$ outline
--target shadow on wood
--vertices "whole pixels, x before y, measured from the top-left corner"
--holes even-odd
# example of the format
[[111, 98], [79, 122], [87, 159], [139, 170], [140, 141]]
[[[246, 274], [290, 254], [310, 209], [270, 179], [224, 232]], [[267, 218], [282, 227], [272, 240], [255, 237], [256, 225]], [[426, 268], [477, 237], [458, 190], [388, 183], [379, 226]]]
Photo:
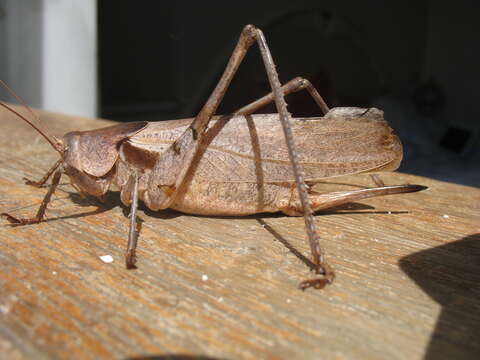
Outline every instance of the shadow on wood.
[[441, 305], [442, 309], [431, 337], [425, 356], [426, 360], [441, 359], [474, 359], [480, 352], [480, 344], [477, 339], [480, 332], [480, 234], [474, 234], [451, 243], [412, 254], [400, 260], [400, 266], [429, 296]]

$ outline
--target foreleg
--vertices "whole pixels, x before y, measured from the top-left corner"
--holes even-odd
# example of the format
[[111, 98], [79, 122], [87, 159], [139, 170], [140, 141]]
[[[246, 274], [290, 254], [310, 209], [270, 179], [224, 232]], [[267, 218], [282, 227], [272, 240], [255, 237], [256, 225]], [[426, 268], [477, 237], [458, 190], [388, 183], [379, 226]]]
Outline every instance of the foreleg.
[[32, 224], [41, 222], [43, 220], [47, 206], [60, 181], [62, 173], [63, 173], [63, 169], [58, 169], [55, 173], [52, 180], [52, 183], [39, 208], [35, 217], [31, 218], [17, 218], [7, 213], [2, 213], [1, 216], [6, 218], [9, 222], [13, 224], [24, 225]]
[[63, 161], [63, 159], [59, 159], [52, 167], [52, 168], [48, 170], [46, 174], [38, 181], [33, 181], [26, 178], [22, 178], [28, 186], [29, 185], [36, 187], [43, 187], [43, 185], [47, 182], [50, 177], [60, 165]]

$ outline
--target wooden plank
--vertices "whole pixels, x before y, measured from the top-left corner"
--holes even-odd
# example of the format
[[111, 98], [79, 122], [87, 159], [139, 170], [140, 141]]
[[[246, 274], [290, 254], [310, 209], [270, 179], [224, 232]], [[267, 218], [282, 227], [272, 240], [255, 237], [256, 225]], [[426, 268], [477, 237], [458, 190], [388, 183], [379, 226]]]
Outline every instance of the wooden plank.
[[[214, 358], [366, 358], [370, 359], [473, 358], [480, 353], [477, 336], [480, 331], [480, 190], [404, 174], [381, 175], [386, 184], [417, 183], [429, 186], [428, 190], [418, 193], [371, 199], [319, 213], [316, 219], [329, 261], [336, 268], [338, 276], [334, 284], [323, 290], [298, 291], [298, 283], [309, 276], [306, 266], [288, 247], [309, 256], [302, 218], [268, 215], [239, 218], [196, 217], [171, 211], [154, 213], [143, 208], [140, 214], [144, 221], [139, 241], [138, 270], [126, 271], [123, 262], [128, 226], [127, 209], [120, 204], [118, 192], [110, 192], [103, 207], [91, 198], [82, 199], [69, 185], [66, 177], [48, 211], [48, 222], [13, 228], [3, 221], [0, 239], [0, 352], [7, 358], [66, 358], [87, 359], [177, 355], [206, 356]], [[21, 216], [33, 216], [46, 191], [21, 184], [23, 175], [37, 180], [57, 159], [57, 155], [41, 137], [12, 115], [0, 111], [0, 209]], [[110, 122], [40, 112], [40, 117], [58, 134], [104, 126]], [[366, 175], [332, 180], [316, 187], [319, 192], [372, 185]], [[105, 263], [100, 260], [101, 255], [112, 255], [114, 263]]]

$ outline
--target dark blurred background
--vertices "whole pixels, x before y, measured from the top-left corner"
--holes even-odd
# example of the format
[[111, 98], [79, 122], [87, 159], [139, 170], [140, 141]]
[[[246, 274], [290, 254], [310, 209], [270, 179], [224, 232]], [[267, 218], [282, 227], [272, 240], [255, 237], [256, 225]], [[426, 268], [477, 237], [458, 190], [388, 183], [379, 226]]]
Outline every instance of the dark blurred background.
[[[399, 134], [405, 145], [405, 160], [400, 170], [466, 184], [480, 186], [480, 111], [478, 107], [480, 76], [479, 68], [480, 3], [473, 1], [426, 1], [404, 2], [366, 1], [274, 1], [211, 2], [185, 1], [180, 3], [151, 1], [135, 7], [128, 2], [101, 1], [98, 6], [100, 112], [102, 116], [120, 120], [146, 119], [151, 120], [170, 119], [193, 116], [203, 104], [219, 78], [243, 26], [249, 22], [263, 29], [283, 82], [299, 75], [310, 79], [331, 106], [374, 106], [384, 109], [386, 117]], [[255, 46], [248, 54], [218, 112], [227, 113], [265, 94], [269, 88], [258, 50]], [[288, 97], [289, 110], [296, 116], [312, 116], [320, 112], [305, 93]], [[274, 112], [272, 107], [264, 112]]]
[[[194, 116], [206, 100], [223, 70], [244, 25], [250, 23], [262, 29], [270, 46], [282, 83], [296, 76], [306, 77], [314, 84], [330, 106], [373, 106], [384, 109], [386, 118], [404, 142], [405, 154], [402, 171], [480, 187], [480, 111], [478, 107], [480, 76], [479, 65], [480, 3], [472, 0], [399, 2], [375, 0], [363, 1], [286, 1], [184, 1], [180, 2], [146, 1], [139, 2], [102, 0], [96, 3], [96, 107], [98, 116], [122, 121], [143, 120], [153, 121]], [[227, 113], [269, 92], [269, 87], [258, 49], [255, 45], [248, 53], [218, 112]], [[295, 116], [316, 116], [320, 112], [308, 96], [301, 93], [288, 96], [289, 111]], [[275, 108], [270, 107], [261, 112], [273, 112]]]

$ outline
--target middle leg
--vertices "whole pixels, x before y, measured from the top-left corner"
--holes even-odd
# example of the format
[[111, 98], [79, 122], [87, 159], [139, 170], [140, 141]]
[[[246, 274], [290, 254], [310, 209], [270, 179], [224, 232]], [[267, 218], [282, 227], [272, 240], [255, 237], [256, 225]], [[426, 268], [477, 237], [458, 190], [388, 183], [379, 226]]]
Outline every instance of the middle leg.
[[131, 176], [129, 180], [130, 185], [128, 190], [122, 190], [124, 191], [128, 191], [131, 198], [130, 213], [129, 215], [130, 219], [129, 231], [127, 249], [125, 258], [126, 264], [127, 269], [136, 269], [136, 251], [138, 239], [137, 224], [137, 220], [138, 198], [139, 197], [138, 190], [139, 182], [138, 175], [135, 171]]

